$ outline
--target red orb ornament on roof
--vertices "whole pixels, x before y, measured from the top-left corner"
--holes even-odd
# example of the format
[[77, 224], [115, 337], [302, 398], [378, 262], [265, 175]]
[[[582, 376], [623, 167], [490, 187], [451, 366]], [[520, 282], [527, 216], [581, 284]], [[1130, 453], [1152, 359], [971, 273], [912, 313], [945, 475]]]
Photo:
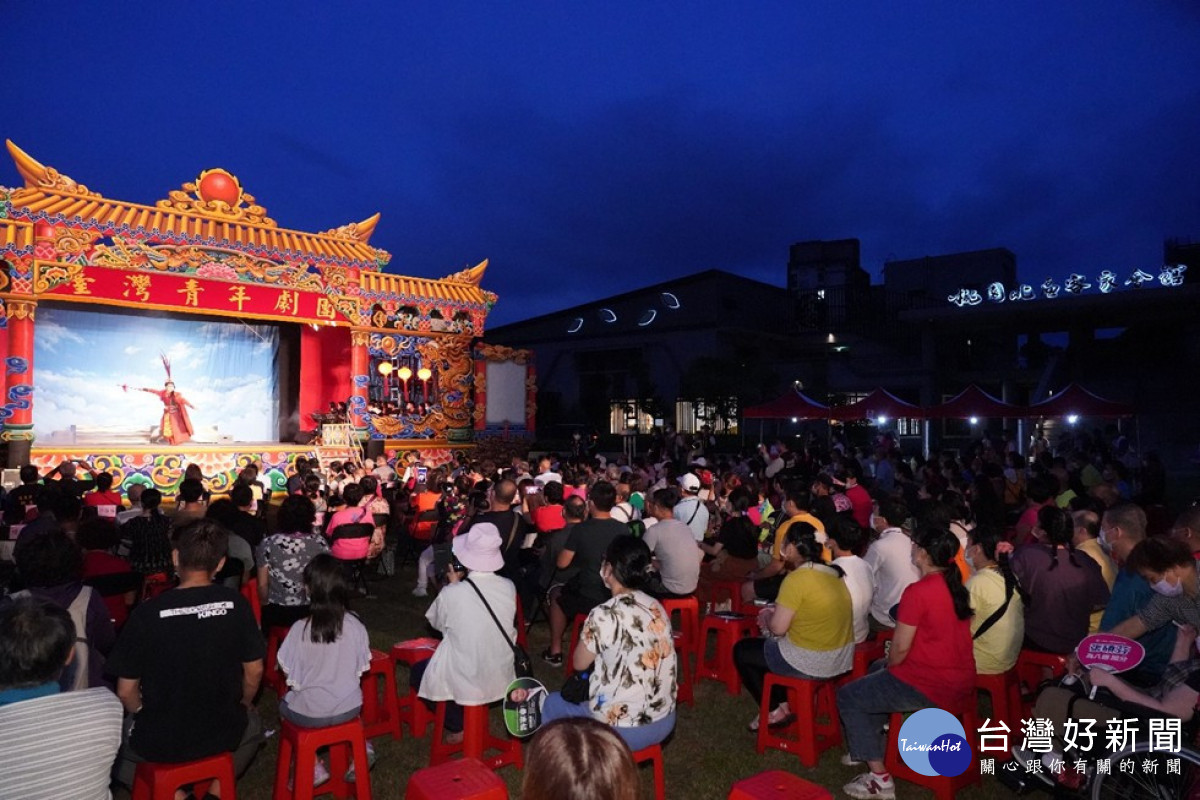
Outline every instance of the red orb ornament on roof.
[[239, 205], [242, 198], [242, 189], [236, 177], [225, 170], [219, 168], [203, 171], [197, 181], [197, 193], [201, 199], [208, 203], [218, 199], [232, 208]]

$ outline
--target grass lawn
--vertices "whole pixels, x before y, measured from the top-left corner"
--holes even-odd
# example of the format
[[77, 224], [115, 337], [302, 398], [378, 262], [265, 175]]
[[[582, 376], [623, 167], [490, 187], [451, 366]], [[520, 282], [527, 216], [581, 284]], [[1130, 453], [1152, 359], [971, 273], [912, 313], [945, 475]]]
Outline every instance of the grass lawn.
[[[725, 799], [732, 782], [764, 770], [781, 768], [830, 789], [835, 797], [844, 798], [840, 787], [862, 770], [840, 765], [843, 748], [826, 751], [816, 769], [803, 768], [795, 756], [772, 750], [760, 756], [755, 751], [754, 737], [745, 727], [757, 711], [748, 693], [729, 697], [722, 684], [706, 680], [697, 685], [695, 706], [680, 705], [676, 732], [664, 747], [667, 797], [691, 800]], [[372, 584], [373, 597], [358, 601], [355, 608], [371, 631], [371, 646], [386, 651], [397, 641], [426, 635], [424, 614], [432, 598], [413, 598], [410, 592], [415, 583], [415, 566], [409, 563], [398, 575]], [[406, 737], [398, 742], [385, 737], [374, 740], [380, 758], [371, 773], [373, 798], [401, 799], [410, 773], [429, 764], [429, 740]], [[239, 800], [257, 800], [271, 798], [278, 746], [273, 736], [237, 786]], [[564, 670], [548, 666], [537, 657], [549, 640], [548, 625], [540, 621], [529, 633], [529, 648], [534, 657], [536, 676], [553, 691], [561, 685]], [[960, 793], [963, 800], [1009, 796], [1013, 795], [993, 778], [985, 775], [983, 785]], [[267, 729], [278, 727], [275, 696], [264, 690], [259, 705]], [[519, 797], [521, 772], [508, 766], [498, 773], [507, 781], [511, 797]], [[898, 798], [932, 798], [932, 793], [910, 784], [898, 783]], [[653, 797], [653, 782], [648, 764], [640, 770], [644, 797]], [[502, 727], [498, 713], [493, 713], [493, 726]], [[116, 796], [122, 800], [129, 795], [121, 791]], [[403, 669], [398, 680], [407, 679]]]

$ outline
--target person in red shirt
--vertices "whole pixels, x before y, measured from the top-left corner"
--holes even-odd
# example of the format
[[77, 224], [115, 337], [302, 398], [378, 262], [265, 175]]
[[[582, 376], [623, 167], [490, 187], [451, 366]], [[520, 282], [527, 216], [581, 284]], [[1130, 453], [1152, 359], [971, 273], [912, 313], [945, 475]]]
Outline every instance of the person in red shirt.
[[855, 458], [848, 458], [845, 463], [841, 477], [845, 485], [844, 493], [852, 505], [852, 515], [861, 528], [870, 528], [870, 517], [872, 513], [874, 504], [869, 492], [859, 483], [862, 477], [863, 472], [861, 464]]
[[539, 533], [546, 534], [565, 528], [565, 521], [563, 513], [563, 485], [556, 481], [551, 481], [544, 484], [542, 491], [545, 503], [534, 510], [532, 520]]
[[903, 591], [896, 616], [897, 622], [886, 669], [876, 671], [839, 689], [837, 702], [851, 762], [866, 762], [870, 770], [843, 787], [851, 798], [882, 800], [895, 797], [894, 783], [884, 764], [884, 743], [882, 729], [890, 713], [940, 707], [958, 716], [964, 703], [974, 702], [975, 666], [970, 622], [972, 615], [968, 594], [953, 560], [961, 544], [945, 526], [919, 525], [912, 548], [912, 560], [923, 576]]
[[120, 493], [112, 488], [114, 480], [113, 475], [107, 472], [97, 472], [94, 479], [95, 485], [95, 490], [84, 495], [83, 500], [85, 507], [100, 509], [99, 515], [110, 518], [115, 518], [116, 513], [123, 508], [123, 502]]
[[83, 550], [83, 583], [93, 587], [103, 599], [115, 628], [119, 630], [123, 625], [136, 598], [136, 591], [140, 584], [140, 577], [134, 573], [129, 562], [111, 552], [118, 542], [119, 534], [111, 520], [95, 518], [82, 522], [76, 534], [76, 541]]

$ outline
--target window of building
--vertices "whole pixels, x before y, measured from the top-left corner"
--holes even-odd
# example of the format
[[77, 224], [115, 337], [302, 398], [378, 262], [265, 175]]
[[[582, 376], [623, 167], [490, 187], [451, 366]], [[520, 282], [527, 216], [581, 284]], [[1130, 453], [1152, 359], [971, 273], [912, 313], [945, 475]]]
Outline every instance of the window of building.
[[649, 433], [653, 430], [655, 419], [643, 406], [643, 401], [636, 399], [626, 399], [610, 401], [610, 415], [609, 434], [622, 434], [634, 431], [641, 433]]
[[721, 400], [694, 399], [690, 400], [680, 399], [676, 401], [675, 416], [675, 426], [677, 431], [688, 433], [700, 431], [707, 424], [714, 433], [723, 434], [736, 434], [738, 430], [739, 403], [737, 397], [729, 397]]

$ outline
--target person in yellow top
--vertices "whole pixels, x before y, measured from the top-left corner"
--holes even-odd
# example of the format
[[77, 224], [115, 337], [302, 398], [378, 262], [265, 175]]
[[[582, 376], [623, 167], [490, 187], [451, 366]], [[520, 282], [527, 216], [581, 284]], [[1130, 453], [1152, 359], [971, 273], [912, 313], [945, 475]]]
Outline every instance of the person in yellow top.
[[[759, 618], [760, 627], [771, 637], [741, 640], [734, 648], [734, 662], [743, 683], [759, 705], [762, 700], [763, 685], [768, 672], [791, 677], [818, 679], [833, 677], [851, 670], [854, 650], [853, 606], [849, 590], [842, 578], [841, 570], [821, 560], [822, 545], [817, 541], [815, 526], [805, 521], [795, 521], [789, 525], [783, 541], [782, 555], [790, 570], [782, 582], [775, 605], [764, 608]], [[788, 724], [794, 718], [781, 690], [778, 697], [773, 696], [769, 722], [772, 726]], [[750, 730], [758, 730], [758, 716], [750, 724]]]
[[[771, 601], [775, 600], [783, 580], [787, 567], [783, 552], [783, 544], [788, 530], [795, 522], [805, 522], [815, 530], [817, 541], [823, 545], [827, 539], [823, 523], [809, 512], [809, 492], [797, 483], [787, 488], [782, 506], [783, 519], [775, 530], [769, 552], [760, 553], [760, 565], [764, 556], [770, 556], [765, 565], [747, 574], [742, 590], [743, 601], [748, 604], [759, 598]], [[823, 550], [822, 557], [826, 560], [830, 558], [828, 550]]]
[[[1073, 543], [1076, 550], [1090, 557], [1099, 565], [1103, 577], [1111, 593], [1118, 574], [1118, 568], [1110, 555], [1104, 551], [1099, 542], [1100, 518], [1095, 512], [1088, 510], [1081, 510], [1072, 513], [1072, 522], [1074, 530]], [[1101, 608], [1092, 612], [1089, 624], [1089, 633], [1097, 633], [1105, 610]]]
[[1001, 530], [986, 526], [971, 529], [965, 551], [966, 562], [975, 572], [966, 584], [972, 609], [971, 629], [977, 674], [998, 674], [1006, 672], [1015, 666], [1023, 644], [1025, 627], [1024, 594], [1007, 564], [1008, 553], [997, 551], [1003, 539]]

